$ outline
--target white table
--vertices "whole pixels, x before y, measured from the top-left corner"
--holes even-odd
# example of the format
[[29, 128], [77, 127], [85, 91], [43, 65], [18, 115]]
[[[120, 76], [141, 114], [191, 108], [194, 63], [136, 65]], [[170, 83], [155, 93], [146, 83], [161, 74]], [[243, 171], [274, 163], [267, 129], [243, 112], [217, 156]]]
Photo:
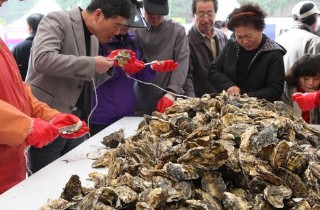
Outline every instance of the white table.
[[0, 196], [0, 210], [36, 210], [50, 199], [55, 199], [59, 197], [65, 185], [71, 176], [75, 174], [79, 175], [83, 187], [93, 187], [93, 182], [87, 180], [89, 173], [94, 171], [103, 172], [106, 168], [99, 169], [95, 169], [91, 167], [94, 160], [89, 159], [87, 156], [88, 153], [104, 150], [105, 146], [101, 142], [103, 137], [122, 128], [124, 131], [126, 137], [133, 135], [136, 131], [138, 124], [142, 121], [143, 117], [124, 117], [92, 137], [65, 155], [58, 159], [23, 181], [1, 195]]

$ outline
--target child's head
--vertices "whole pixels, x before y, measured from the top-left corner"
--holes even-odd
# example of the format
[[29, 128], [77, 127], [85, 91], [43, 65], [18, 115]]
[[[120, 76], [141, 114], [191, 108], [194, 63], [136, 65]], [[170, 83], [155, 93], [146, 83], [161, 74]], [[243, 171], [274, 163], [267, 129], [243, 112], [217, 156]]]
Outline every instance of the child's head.
[[289, 86], [298, 87], [302, 89], [306, 92], [312, 92], [320, 89], [320, 55], [310, 55], [308, 54], [303, 56], [298, 60], [296, 61], [292, 67], [286, 74], [286, 81]]

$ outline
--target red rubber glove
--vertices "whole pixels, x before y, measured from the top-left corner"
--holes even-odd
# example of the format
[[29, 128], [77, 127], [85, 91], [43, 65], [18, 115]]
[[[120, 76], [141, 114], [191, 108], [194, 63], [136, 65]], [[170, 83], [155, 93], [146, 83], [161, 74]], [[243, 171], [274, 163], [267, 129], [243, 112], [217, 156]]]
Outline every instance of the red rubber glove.
[[167, 94], [161, 98], [158, 102], [156, 106], [156, 110], [159, 112], [164, 113], [165, 109], [173, 105], [174, 100], [175, 100], [173, 96], [171, 94]]
[[78, 138], [83, 136], [88, 133], [89, 133], [90, 130], [84, 121], [82, 121], [76, 116], [71, 114], [67, 114], [62, 113], [58, 114], [49, 122], [53, 125], [59, 129], [65, 128], [65, 127], [77, 124], [78, 122], [81, 128], [77, 129], [73, 132], [72, 131], [68, 133], [69, 132], [64, 133], [60, 131], [60, 136], [64, 138]]
[[315, 108], [317, 104], [316, 105], [316, 100], [317, 92], [312, 92], [314, 93], [294, 93], [291, 98], [292, 98], [292, 101], [296, 101], [301, 109], [303, 111], [307, 111]]
[[[136, 59], [136, 55], [133, 51], [126, 49], [119, 49], [111, 52], [107, 57], [108, 58], [114, 60], [114, 65], [122, 67], [126, 65], [126, 63], [131, 62], [131, 63], [135, 61]], [[120, 56], [124, 56], [123, 58]]]
[[178, 63], [177, 63], [172, 60], [167, 60], [163, 61], [159, 61], [151, 65], [151, 67], [154, 71], [161, 72], [167, 72], [175, 70], [178, 67]]
[[35, 147], [40, 148], [50, 143], [54, 140], [59, 136], [59, 133], [58, 128], [53, 125], [52, 125], [46, 121], [43, 120], [38, 118], [33, 118], [32, 127], [30, 132], [28, 136], [27, 135], [26, 143]]
[[134, 62], [127, 62], [127, 63], [123, 68], [124, 71], [130, 75], [134, 74], [142, 70], [145, 66], [144, 67], [144, 62], [139, 60], [135, 60]]

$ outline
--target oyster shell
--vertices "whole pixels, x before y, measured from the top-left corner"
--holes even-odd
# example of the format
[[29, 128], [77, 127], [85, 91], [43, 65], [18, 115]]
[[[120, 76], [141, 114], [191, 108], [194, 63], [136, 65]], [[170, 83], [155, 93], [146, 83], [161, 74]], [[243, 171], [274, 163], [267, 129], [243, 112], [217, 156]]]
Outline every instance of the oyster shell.
[[267, 201], [273, 206], [276, 208], [283, 208], [284, 206], [283, 199], [288, 199], [290, 198], [292, 194], [292, 190], [289, 188], [282, 185], [280, 186], [267, 186], [264, 190], [264, 196]]

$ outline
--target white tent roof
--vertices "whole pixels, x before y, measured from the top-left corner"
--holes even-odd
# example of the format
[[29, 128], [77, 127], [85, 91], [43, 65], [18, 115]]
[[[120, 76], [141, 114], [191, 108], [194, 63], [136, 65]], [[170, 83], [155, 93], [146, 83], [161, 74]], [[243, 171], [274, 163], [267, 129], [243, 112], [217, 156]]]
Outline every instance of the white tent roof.
[[226, 20], [228, 16], [235, 8], [239, 8], [240, 6], [240, 4], [235, 0], [218, 0], [218, 10], [216, 18], [216, 20], [222, 20], [222, 21]]
[[29, 15], [36, 13], [40, 13], [45, 15], [52, 11], [62, 10], [61, 9], [61, 8], [57, 3], [55, 0], [38, 0], [38, 1], [32, 9], [30, 10], [20, 18], [18, 19], [14, 22], [6, 26], [6, 28], [26, 28], [27, 26], [26, 20]]

